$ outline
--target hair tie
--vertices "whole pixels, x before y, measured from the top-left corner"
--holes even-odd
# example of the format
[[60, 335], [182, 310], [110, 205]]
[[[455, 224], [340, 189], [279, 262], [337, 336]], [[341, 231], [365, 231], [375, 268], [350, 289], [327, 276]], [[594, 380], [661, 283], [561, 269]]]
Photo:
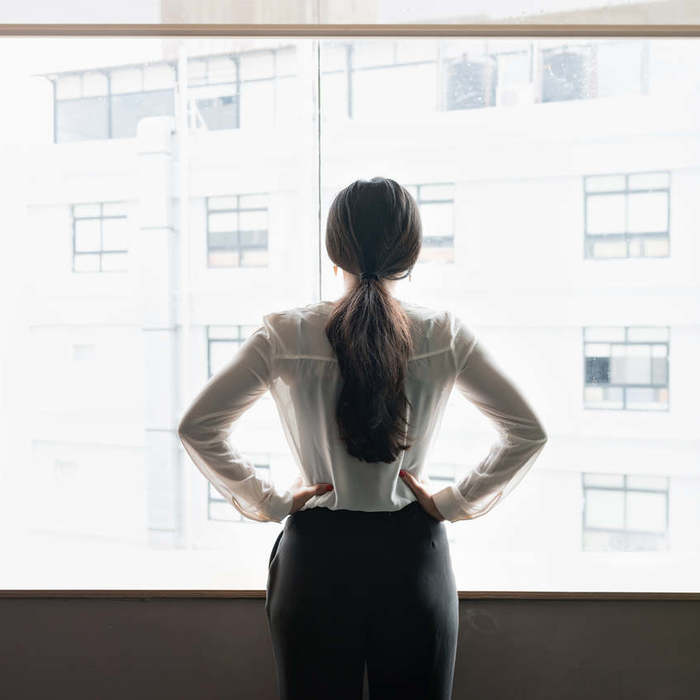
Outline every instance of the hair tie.
[[372, 278], [376, 280], [380, 279], [379, 278], [378, 275], [374, 272], [362, 272], [361, 275], [361, 280], [369, 279]]

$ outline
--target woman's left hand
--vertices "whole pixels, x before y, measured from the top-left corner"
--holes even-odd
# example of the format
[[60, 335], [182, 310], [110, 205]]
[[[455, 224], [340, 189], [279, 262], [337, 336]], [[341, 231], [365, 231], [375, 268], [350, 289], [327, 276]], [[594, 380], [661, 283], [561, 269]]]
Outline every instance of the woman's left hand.
[[412, 474], [402, 469], [399, 474], [406, 484], [409, 486], [416, 496], [418, 501], [425, 511], [438, 521], [446, 520], [435, 506], [432, 496]]

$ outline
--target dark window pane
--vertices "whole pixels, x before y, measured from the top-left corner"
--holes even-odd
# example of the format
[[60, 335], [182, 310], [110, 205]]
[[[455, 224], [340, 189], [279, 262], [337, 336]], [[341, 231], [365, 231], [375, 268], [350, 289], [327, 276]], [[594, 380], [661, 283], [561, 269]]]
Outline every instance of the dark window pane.
[[585, 370], [586, 372], [586, 383], [609, 383], [609, 371], [610, 359], [602, 357], [587, 357]]
[[248, 247], [265, 247], [267, 244], [267, 231], [240, 231], [240, 236], [241, 246]]

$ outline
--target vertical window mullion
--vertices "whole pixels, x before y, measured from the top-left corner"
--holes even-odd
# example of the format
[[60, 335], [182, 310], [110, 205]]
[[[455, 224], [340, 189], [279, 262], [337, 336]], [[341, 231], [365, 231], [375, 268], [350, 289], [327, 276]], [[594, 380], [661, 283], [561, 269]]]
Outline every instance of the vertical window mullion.
[[104, 248], [103, 237], [103, 233], [104, 211], [103, 212], [104, 203], [100, 201], [99, 208], [99, 224], [100, 234], [99, 253], [98, 251], [99, 259], [99, 271], [103, 273], [103, 254]]
[[107, 105], [107, 138], [109, 139], [113, 138], [113, 129], [112, 106], [111, 74], [111, 71], [106, 71], [107, 85], [107, 91], [106, 95]]
[[346, 46], [346, 65], [347, 87], [347, 115], [351, 120], [353, 116], [353, 81], [354, 77], [353, 68], [353, 59], [354, 49], [353, 45], [350, 41]]
[[[235, 213], [236, 229], [236, 246], [238, 254], [238, 267], [244, 267], [244, 255], [243, 246], [241, 240], [241, 211], [240, 194], [236, 194], [235, 197], [236, 209]], [[238, 326], [238, 338], [240, 339], [241, 335], [240, 330], [240, 326]]]
[[630, 194], [629, 177], [629, 173], [625, 173], [625, 194], [624, 198], [625, 206], [625, 215], [624, 213], [625, 227], [624, 234], [625, 236], [626, 252], [628, 259], [630, 256], [630, 245], [629, 222], [629, 198]]
[[[236, 128], [241, 129], [241, 111], [240, 107], [241, 99], [241, 90], [240, 67], [240, 55], [235, 53], [236, 79]], [[208, 60], [207, 63], [207, 80], [208, 82], [209, 71]]]
[[274, 48], [272, 52], [273, 70], [273, 123], [276, 125], [278, 116], [278, 108], [279, 98], [278, 94], [279, 90], [278, 63], [278, 50]]

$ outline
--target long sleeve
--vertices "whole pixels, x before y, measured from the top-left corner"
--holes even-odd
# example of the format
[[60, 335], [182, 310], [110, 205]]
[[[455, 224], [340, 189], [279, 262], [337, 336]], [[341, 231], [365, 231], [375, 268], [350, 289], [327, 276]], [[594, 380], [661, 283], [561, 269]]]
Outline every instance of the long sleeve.
[[252, 462], [227, 440], [230, 427], [249, 407], [269, 389], [274, 376], [274, 350], [273, 335], [265, 324], [258, 328], [242, 343], [234, 357], [204, 386], [178, 424], [178, 435], [185, 449], [197, 467], [223, 497], [245, 516], [254, 520], [280, 522], [291, 510], [293, 499], [292, 489], [280, 493], [271, 481], [258, 477]]
[[451, 484], [432, 495], [434, 503], [442, 515], [451, 522], [479, 517], [486, 514], [518, 484], [533, 465], [547, 441], [547, 435], [539, 419], [526, 399], [470, 329], [457, 316], [452, 316], [454, 334], [452, 349], [455, 365], [455, 387], [494, 423], [499, 435], [486, 456], [456, 484]]

